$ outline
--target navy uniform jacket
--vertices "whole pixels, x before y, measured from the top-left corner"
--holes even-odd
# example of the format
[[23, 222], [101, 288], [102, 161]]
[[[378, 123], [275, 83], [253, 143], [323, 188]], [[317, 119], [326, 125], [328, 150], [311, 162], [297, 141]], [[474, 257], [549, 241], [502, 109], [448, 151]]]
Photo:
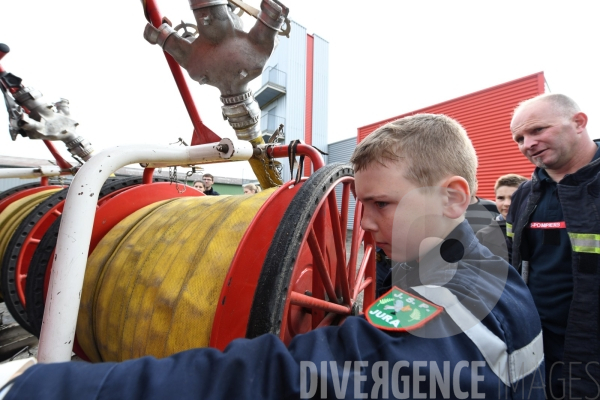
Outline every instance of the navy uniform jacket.
[[[493, 255], [477, 241], [468, 225], [464, 221], [453, 233], [452, 243], [464, 244], [461, 260], [456, 263], [453, 275], [444, 268], [441, 274], [452, 279], [443, 287], [419, 285], [405, 287], [408, 293], [426, 298], [445, 307], [444, 311], [425, 325], [411, 332], [388, 332], [374, 327], [363, 317], [348, 317], [341, 326], [321, 328], [295, 337], [288, 349], [275, 335], [267, 334], [251, 340], [239, 339], [232, 342], [224, 352], [209, 348], [189, 350], [163, 359], [148, 357], [117, 363], [90, 364], [79, 362], [32, 366], [16, 379], [6, 398], [12, 399], [257, 399], [340, 398], [452, 398], [544, 398], [543, 384], [544, 372], [540, 323], [533, 302], [523, 281], [505, 261]], [[430, 278], [419, 273], [424, 271], [439, 279], [435, 268], [428, 270], [422, 266], [401, 277], [403, 282], [411, 286], [419, 275], [430, 283]], [[439, 257], [430, 264], [441, 263]]]
[[[571, 262], [573, 277], [573, 295], [567, 320], [562, 369], [565, 379], [564, 384], [566, 393], [573, 398], [597, 398], [600, 394], [600, 244], [598, 239], [600, 234], [600, 154], [600, 148], [593, 161], [573, 174], [566, 175], [558, 184], [558, 194], [572, 249]], [[539, 168], [535, 168], [531, 181], [523, 183], [512, 196], [512, 201], [507, 218], [508, 252], [512, 263], [520, 272], [526, 282], [529, 278], [529, 262], [528, 247], [524, 242], [531, 217], [541, 198], [541, 183], [538, 176]]]

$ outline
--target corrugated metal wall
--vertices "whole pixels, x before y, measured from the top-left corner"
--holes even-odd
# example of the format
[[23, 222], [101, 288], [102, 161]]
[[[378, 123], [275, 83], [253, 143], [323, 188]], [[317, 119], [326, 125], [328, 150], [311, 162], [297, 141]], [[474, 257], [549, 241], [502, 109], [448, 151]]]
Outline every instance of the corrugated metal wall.
[[31, 179], [9, 178], [2, 178], [4, 179], [0, 179], [0, 193], [4, 191], [12, 188], [18, 186], [32, 182], [38, 182], [41, 180], [38, 178]]
[[544, 76], [541, 72], [535, 74], [428, 107], [359, 128], [358, 129], [358, 143], [376, 129], [386, 123], [402, 117], [419, 113], [430, 113], [445, 114], [459, 121], [467, 131], [477, 152], [479, 163], [477, 179], [479, 184], [477, 196], [494, 200], [494, 185], [497, 178], [502, 175], [510, 173], [520, 174], [529, 178], [534, 168], [532, 164], [520, 153], [512, 138], [510, 130], [510, 123], [513, 109], [522, 101], [528, 99], [544, 92]]
[[[312, 136], [312, 145], [323, 151], [327, 152], [328, 142], [328, 105], [329, 99], [328, 94], [329, 84], [329, 43], [321, 37], [314, 35], [313, 79], [313, 113]], [[324, 156], [326, 164], [328, 156]]]
[[[329, 153], [328, 160], [328, 164], [339, 162], [348, 163], [357, 144], [355, 138], [350, 138], [348, 139], [329, 144], [326, 151]], [[353, 229], [355, 207], [356, 203], [353, 196], [351, 196], [349, 207], [349, 216], [347, 229]], [[341, 209], [341, 199], [342, 193], [341, 188], [336, 188], [336, 194], [338, 205]]]

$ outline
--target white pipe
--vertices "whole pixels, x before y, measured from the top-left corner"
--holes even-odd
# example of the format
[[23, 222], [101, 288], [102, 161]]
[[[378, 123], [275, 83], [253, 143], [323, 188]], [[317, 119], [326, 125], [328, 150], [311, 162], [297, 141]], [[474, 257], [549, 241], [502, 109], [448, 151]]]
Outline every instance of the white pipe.
[[69, 170], [63, 170], [57, 166], [41, 166], [43, 167], [31, 168], [0, 168], [0, 178], [23, 178], [21, 179], [34, 178], [55, 176], [66, 175], [70, 175], [73, 173]]
[[[191, 165], [223, 160], [226, 156], [231, 160], [248, 160], [252, 155], [252, 145], [248, 142], [224, 139], [219, 143], [187, 147], [178, 147], [143, 145], [120, 146], [108, 149], [96, 154], [84, 164], [75, 176], [68, 192], [62, 216], [46, 303], [38, 350], [38, 360], [43, 363], [70, 361], [71, 357], [82, 288], [99, 191], [106, 180], [113, 172], [126, 165], [137, 163], [169, 163], [173, 165]], [[224, 155], [215, 148], [220, 144], [227, 144], [235, 149]]]

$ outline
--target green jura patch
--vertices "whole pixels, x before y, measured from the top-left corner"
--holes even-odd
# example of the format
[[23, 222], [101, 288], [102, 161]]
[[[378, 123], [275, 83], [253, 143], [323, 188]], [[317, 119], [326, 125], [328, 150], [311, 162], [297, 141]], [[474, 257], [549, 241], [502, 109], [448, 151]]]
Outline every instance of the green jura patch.
[[428, 301], [415, 296], [394, 286], [390, 291], [375, 301], [368, 309], [365, 314], [368, 321], [373, 325], [383, 330], [398, 331], [406, 331], [418, 328], [431, 320], [441, 312], [443, 308]]

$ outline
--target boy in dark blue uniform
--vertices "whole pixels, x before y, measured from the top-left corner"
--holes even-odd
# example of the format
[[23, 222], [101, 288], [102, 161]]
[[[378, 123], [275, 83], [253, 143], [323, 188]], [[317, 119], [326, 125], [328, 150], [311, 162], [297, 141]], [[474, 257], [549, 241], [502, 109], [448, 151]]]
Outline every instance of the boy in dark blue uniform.
[[540, 322], [528, 290], [514, 270], [502, 259], [493, 255], [477, 241], [464, 218], [476, 169], [475, 152], [465, 132], [457, 122], [445, 116], [422, 114], [398, 120], [377, 130], [358, 146], [352, 159], [356, 172], [356, 195], [365, 206], [362, 226], [373, 234], [378, 246], [396, 261], [389, 291], [368, 308], [365, 316], [348, 317], [341, 326], [322, 328], [296, 337], [287, 348], [277, 337], [267, 334], [251, 340], [234, 340], [223, 353], [214, 349], [189, 350], [160, 360], [149, 357], [118, 363], [89, 364], [80, 362], [32, 366], [5, 387], [6, 399], [40, 398], [47, 399], [205, 399], [390, 398], [543, 398], [543, 360]]

